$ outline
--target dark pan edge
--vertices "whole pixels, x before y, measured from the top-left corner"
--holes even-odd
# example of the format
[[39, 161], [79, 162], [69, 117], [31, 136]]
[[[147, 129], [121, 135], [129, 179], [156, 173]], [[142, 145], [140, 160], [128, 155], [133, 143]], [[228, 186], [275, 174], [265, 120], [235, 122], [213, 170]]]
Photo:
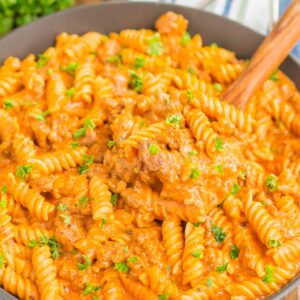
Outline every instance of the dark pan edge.
[[[42, 26], [53, 19], [67, 17], [75, 13], [84, 12], [94, 8], [105, 7], [115, 7], [115, 9], [130, 9], [130, 7], [139, 6], [146, 8], [162, 7], [166, 9], [184, 13], [183, 11], [189, 12], [196, 11], [202, 16], [206, 15], [216, 20], [222, 21], [233, 26], [237, 26], [244, 29], [245, 32], [255, 34], [258, 40], [262, 40], [263, 36], [255, 31], [234, 21], [226, 19], [220, 16], [208, 12], [204, 12], [198, 9], [189, 8], [184, 6], [164, 3], [135, 2], [115, 1], [110, 3], [92, 4], [76, 7], [44, 17], [32, 23], [17, 29], [0, 39], [0, 45], [6, 43], [10, 43], [15, 37], [26, 33], [38, 25]], [[283, 287], [277, 292], [268, 298], [270, 300], [279, 300], [300, 284], [300, 273], [299, 275]], [[282, 69], [290, 68], [300, 75], [300, 65], [291, 55], [286, 61]], [[16, 298], [0, 288], [0, 300], [15, 300]], [[298, 87], [300, 88], [300, 80], [297, 76]]]

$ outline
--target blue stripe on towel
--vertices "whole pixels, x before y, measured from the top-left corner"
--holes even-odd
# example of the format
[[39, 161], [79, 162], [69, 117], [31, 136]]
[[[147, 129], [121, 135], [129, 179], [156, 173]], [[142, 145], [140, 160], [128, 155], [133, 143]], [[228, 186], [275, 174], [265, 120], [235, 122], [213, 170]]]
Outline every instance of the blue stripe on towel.
[[232, 4], [232, 0], [227, 0], [224, 8], [223, 15], [223, 16], [228, 17], [229, 14], [231, 9]]

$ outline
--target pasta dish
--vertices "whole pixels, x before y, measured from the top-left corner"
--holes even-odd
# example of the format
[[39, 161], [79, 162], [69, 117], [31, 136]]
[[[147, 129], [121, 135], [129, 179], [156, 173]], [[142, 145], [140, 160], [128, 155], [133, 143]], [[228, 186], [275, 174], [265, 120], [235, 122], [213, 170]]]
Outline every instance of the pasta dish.
[[192, 36], [188, 33], [188, 21], [181, 15], [169, 11], [156, 21], [155, 29], [127, 29], [106, 35], [92, 31], [82, 35], [62, 33], [57, 37], [55, 45], [36, 57], [31, 53], [24, 60], [14, 57], [6, 58], [0, 70], [0, 286], [20, 299], [116, 300], [120, 299], [157, 300], [230, 299], [234, 300], [263, 299], [277, 291], [299, 273], [300, 259], [300, 94], [292, 81], [280, 71], [275, 71], [242, 111], [219, 99], [222, 94], [244, 69], [248, 61], [238, 59], [234, 53], [215, 44], [204, 45], [199, 34]]

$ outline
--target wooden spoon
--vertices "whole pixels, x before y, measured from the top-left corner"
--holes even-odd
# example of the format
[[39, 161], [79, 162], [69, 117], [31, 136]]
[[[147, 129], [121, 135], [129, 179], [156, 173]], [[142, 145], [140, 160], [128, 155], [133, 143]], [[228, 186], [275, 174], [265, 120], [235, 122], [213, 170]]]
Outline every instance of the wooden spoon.
[[250, 62], [246, 68], [233, 84], [225, 91], [221, 97], [223, 100], [228, 102], [243, 110], [249, 100], [261, 86], [266, 79], [276, 70], [283, 61], [300, 38], [300, 0], [296, 0], [291, 4], [270, 33], [265, 39], [253, 56]]

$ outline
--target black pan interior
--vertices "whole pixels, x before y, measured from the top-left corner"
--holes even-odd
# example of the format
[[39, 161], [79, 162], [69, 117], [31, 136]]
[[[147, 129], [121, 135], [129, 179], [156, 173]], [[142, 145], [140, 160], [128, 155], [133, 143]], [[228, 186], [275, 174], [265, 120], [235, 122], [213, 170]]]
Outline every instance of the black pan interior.
[[[153, 28], [155, 20], [163, 13], [170, 10], [183, 14], [190, 22], [189, 31], [191, 34], [200, 33], [203, 39], [205, 44], [217, 43], [218, 45], [236, 52], [240, 58], [249, 58], [254, 52], [263, 39], [263, 36], [250, 29], [231, 21], [213, 14], [199, 10], [170, 4], [142, 2], [114, 2], [99, 4], [82, 6], [64, 11], [41, 19], [33, 23], [14, 31], [0, 40], [0, 63], [9, 56], [15, 56], [23, 58], [30, 53], [40, 54], [48, 47], [53, 44], [57, 35], [62, 32], [83, 34], [88, 31], [97, 31], [102, 33], [117, 32], [126, 28]], [[296, 84], [300, 90], [300, 66], [291, 58], [287, 58], [281, 68]], [[299, 276], [277, 293], [268, 299], [277, 300], [281, 299], [300, 283], [300, 276]], [[0, 300], [9, 300], [16, 299], [4, 291], [0, 289]]]

